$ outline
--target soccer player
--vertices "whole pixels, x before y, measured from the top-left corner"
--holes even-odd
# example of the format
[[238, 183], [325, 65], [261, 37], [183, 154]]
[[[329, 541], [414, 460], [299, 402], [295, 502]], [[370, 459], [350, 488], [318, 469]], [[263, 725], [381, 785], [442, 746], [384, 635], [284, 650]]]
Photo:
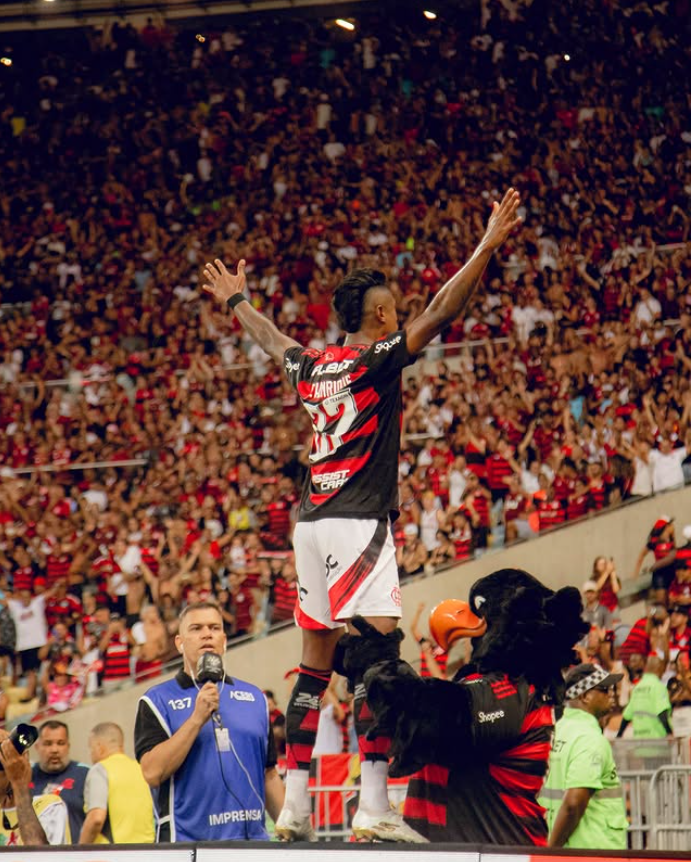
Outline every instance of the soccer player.
[[[309, 473], [304, 487], [294, 539], [299, 584], [296, 620], [303, 632], [302, 663], [287, 711], [287, 756], [286, 801], [275, 828], [283, 840], [316, 840], [310, 823], [309, 770], [319, 716], [319, 705], [330, 679], [336, 645], [351, 617], [360, 615], [383, 634], [393, 633], [401, 616], [401, 601], [391, 524], [396, 515], [401, 413], [401, 373], [427, 345], [465, 311], [494, 252], [520, 223], [518, 192], [509, 188], [501, 203], [494, 203], [485, 233], [469, 262], [446, 283], [423, 312], [404, 330], [399, 329], [395, 299], [382, 273], [371, 269], [353, 269], [335, 290], [333, 304], [346, 337], [343, 346], [329, 345], [324, 350], [306, 349], [281, 332], [246, 300], [245, 260], [238, 262], [237, 274], [232, 274], [219, 259], [206, 265], [204, 289], [233, 310], [244, 329], [285, 371], [311, 418], [313, 431]], [[362, 763], [360, 804], [352, 825], [356, 838], [404, 841], [423, 841], [390, 807], [387, 792], [387, 738], [365, 739], [372, 718], [366, 705], [364, 684], [358, 678], [348, 680], [354, 691], [354, 713]]]

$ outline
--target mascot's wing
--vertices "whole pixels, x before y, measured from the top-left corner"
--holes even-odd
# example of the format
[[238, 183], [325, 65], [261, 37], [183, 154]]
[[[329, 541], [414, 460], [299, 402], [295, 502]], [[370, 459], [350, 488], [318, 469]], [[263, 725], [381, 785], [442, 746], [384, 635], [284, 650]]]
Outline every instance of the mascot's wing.
[[431, 762], [452, 766], [463, 762], [473, 735], [471, 698], [466, 686], [436, 679], [423, 679], [405, 662], [399, 658], [403, 633], [398, 629], [388, 634], [382, 634], [359, 616], [352, 621], [360, 635], [346, 635], [339, 640], [334, 661], [334, 670], [348, 678], [352, 687], [357, 680], [363, 679], [367, 690], [368, 705], [376, 720], [369, 735], [386, 735], [392, 739], [390, 774], [395, 777], [411, 774]]
[[468, 687], [437, 679], [423, 679], [405, 662], [399, 660], [379, 663], [366, 672], [364, 677], [368, 704], [376, 720], [369, 734], [388, 735], [391, 739], [390, 753], [392, 761], [389, 771], [393, 778], [408, 775], [431, 763], [452, 767], [462, 764], [473, 736], [473, 717]]

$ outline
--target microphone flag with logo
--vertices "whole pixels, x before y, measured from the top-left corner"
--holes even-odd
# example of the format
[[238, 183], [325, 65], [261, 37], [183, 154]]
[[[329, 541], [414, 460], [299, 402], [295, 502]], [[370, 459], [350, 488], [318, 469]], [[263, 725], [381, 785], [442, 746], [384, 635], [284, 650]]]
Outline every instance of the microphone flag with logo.
[[210, 652], [201, 653], [197, 663], [196, 674], [197, 681], [201, 683], [211, 682], [216, 683], [220, 681], [225, 677], [222, 657], [220, 655]]

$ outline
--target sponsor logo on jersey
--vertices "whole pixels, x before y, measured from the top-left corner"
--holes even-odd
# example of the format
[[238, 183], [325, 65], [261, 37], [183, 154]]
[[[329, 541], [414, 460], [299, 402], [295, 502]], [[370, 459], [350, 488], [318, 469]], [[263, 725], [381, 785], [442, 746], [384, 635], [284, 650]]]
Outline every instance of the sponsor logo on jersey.
[[338, 362], [333, 362], [328, 364], [316, 365], [312, 371], [311, 376], [321, 376], [325, 374], [339, 374], [348, 369], [357, 361], [353, 359], [349, 359]]
[[499, 710], [487, 713], [481, 711], [478, 712], [478, 723], [493, 723], [496, 721], [505, 717], [505, 714], [503, 710]]
[[300, 367], [300, 364], [291, 361], [290, 358], [286, 357], [285, 362], [285, 368], [288, 373], [295, 371], [299, 371]]
[[253, 693], [239, 690], [234, 690], [229, 693], [231, 699], [238, 701], [247, 702], [255, 702], [255, 696]]
[[337, 489], [343, 486], [346, 482], [350, 471], [346, 469], [311, 476], [314, 484], [319, 485], [321, 491]]
[[394, 603], [398, 607], [400, 607], [402, 603], [401, 596], [401, 591], [399, 587], [395, 586], [391, 592], [391, 597]]
[[401, 342], [402, 335], [399, 335], [387, 341], [376, 344], [374, 352], [376, 355], [383, 351], [390, 351], [394, 347]]

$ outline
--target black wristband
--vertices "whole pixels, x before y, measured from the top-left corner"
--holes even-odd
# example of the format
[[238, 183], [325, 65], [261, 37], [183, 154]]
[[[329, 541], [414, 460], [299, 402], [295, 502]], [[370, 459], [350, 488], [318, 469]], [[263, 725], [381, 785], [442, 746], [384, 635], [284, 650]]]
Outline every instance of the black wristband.
[[246, 296], [242, 293], [237, 293], [232, 296], [227, 300], [227, 304], [229, 308], [234, 310], [237, 306], [239, 304], [244, 301], [249, 301]]

